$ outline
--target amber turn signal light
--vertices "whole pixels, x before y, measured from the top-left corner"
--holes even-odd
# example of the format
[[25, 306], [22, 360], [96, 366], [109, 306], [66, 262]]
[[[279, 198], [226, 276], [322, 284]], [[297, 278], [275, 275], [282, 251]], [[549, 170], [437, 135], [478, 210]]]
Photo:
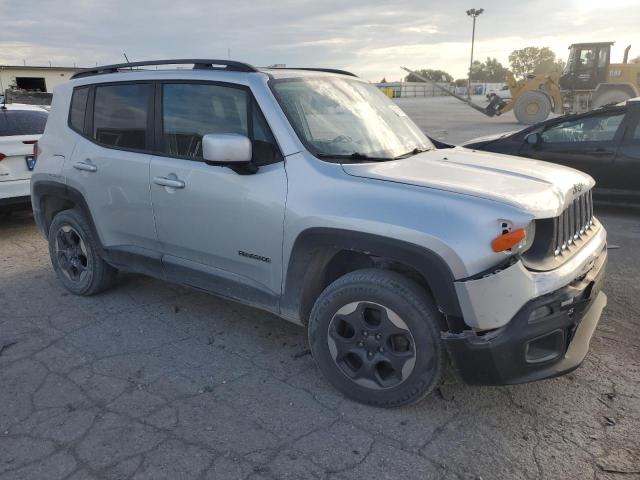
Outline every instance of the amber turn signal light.
[[520, 228], [507, 233], [502, 235], [494, 239], [491, 243], [492, 248], [494, 252], [501, 252], [509, 249], [513, 247], [523, 240], [526, 236], [526, 232], [524, 228]]

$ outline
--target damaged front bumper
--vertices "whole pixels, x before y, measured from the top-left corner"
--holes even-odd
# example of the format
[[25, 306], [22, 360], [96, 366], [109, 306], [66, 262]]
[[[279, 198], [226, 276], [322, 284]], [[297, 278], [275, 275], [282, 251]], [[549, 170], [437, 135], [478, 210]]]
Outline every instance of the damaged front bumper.
[[[542, 272], [536, 273], [527, 271], [519, 262], [497, 274], [505, 273], [482, 300], [489, 309], [502, 314], [522, 302], [513, 316], [493, 330], [468, 330], [461, 333], [443, 333], [443, 339], [455, 368], [463, 379], [469, 384], [516, 384], [562, 375], [577, 368], [586, 356], [591, 338], [607, 301], [607, 297], [601, 290], [607, 263], [606, 233], [602, 227], [581, 253], [571, 260], [565, 271]], [[532, 298], [526, 298], [534, 287], [544, 291]], [[530, 290], [524, 294], [517, 289], [529, 285]], [[491, 275], [475, 282], [486, 280], [489, 285]], [[529, 278], [532, 283], [525, 284], [522, 277]], [[509, 296], [510, 289], [518, 294]]]

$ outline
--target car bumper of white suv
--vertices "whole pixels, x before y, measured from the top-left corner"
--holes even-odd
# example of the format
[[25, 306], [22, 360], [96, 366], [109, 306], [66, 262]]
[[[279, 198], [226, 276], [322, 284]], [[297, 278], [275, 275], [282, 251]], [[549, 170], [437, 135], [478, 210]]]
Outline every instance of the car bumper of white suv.
[[29, 203], [30, 199], [30, 179], [23, 179], [21, 180], [0, 181], [0, 206], [21, 203]]
[[506, 269], [466, 282], [455, 282], [466, 323], [475, 328], [459, 333], [444, 333], [443, 337], [453, 363], [464, 380], [473, 384], [505, 384], [522, 383], [565, 374], [579, 366], [587, 353], [590, 341], [608, 299], [601, 289], [607, 264], [606, 231], [600, 225], [598, 230], [584, 247], [562, 266], [547, 272], [528, 271], [520, 260]]

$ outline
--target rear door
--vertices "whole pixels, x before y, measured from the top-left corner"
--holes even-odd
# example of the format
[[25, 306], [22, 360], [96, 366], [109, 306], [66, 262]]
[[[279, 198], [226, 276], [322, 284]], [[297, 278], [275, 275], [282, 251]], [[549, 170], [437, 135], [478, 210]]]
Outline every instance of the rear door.
[[33, 153], [34, 144], [43, 132], [48, 115], [46, 111], [30, 110], [0, 109], [0, 182], [29, 179], [35, 164]]
[[81, 192], [89, 208], [102, 243], [105, 247], [125, 253], [147, 256], [158, 256], [157, 245], [149, 188], [149, 170], [153, 140], [153, 114], [154, 84], [149, 82], [122, 82], [75, 88], [71, 102], [69, 125], [80, 135], [70, 161], [65, 162], [68, 185]]
[[[268, 126], [249, 89], [236, 85], [207, 82], [165, 82], [159, 85], [161, 102], [157, 107], [159, 124], [157, 142], [162, 153], [153, 158], [151, 164], [151, 190], [158, 235], [163, 253], [162, 262], [168, 278], [267, 308], [274, 309], [281, 289], [283, 227], [287, 184], [284, 163]], [[248, 136], [252, 141], [254, 163], [260, 168], [252, 173], [218, 165], [209, 165], [203, 160], [201, 143], [203, 135], [212, 133], [234, 133]], [[178, 188], [167, 186], [167, 179], [177, 182]]]
[[556, 123], [546, 127], [540, 132], [541, 142], [535, 145], [525, 143], [521, 151], [522, 155], [571, 167], [587, 173], [596, 180], [596, 188], [614, 188], [616, 181], [616, 174], [612, 167], [614, 160], [623, 132], [621, 128], [627, 111], [623, 108], [578, 117]]

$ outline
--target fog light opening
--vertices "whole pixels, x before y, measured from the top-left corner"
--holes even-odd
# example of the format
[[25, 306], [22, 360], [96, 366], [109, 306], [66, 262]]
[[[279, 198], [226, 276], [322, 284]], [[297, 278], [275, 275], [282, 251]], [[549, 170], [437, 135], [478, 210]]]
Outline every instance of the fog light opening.
[[564, 331], [559, 329], [539, 337], [530, 341], [526, 344], [525, 358], [527, 363], [539, 363], [551, 361], [559, 357], [564, 352]]

